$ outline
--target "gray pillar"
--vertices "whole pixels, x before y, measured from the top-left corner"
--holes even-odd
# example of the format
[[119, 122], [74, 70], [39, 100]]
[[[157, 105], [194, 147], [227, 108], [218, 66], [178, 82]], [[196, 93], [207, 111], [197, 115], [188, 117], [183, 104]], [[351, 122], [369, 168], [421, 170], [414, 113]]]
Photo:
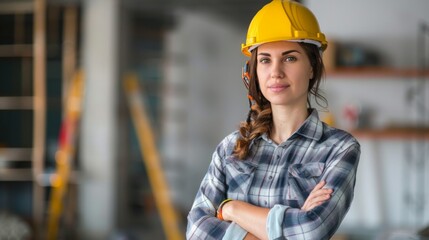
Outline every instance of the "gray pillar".
[[118, 31], [119, 0], [84, 0], [83, 5], [83, 66], [85, 74], [85, 92], [84, 107], [81, 121], [80, 152], [82, 178], [79, 187], [79, 227], [83, 239], [106, 239], [115, 230], [116, 220], [116, 204], [117, 200], [115, 195], [116, 175], [115, 169], [117, 157], [117, 143], [116, 139], [118, 86], [120, 86], [118, 80]]

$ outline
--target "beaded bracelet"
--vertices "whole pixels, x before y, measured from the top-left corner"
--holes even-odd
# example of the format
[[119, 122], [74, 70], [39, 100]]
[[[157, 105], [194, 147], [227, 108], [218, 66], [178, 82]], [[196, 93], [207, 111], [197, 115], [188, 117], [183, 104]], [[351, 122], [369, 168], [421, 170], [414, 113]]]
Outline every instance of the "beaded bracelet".
[[230, 198], [226, 199], [223, 201], [222, 201], [217, 210], [217, 218], [223, 221], [224, 221], [222, 214], [222, 209], [224, 205], [228, 202], [232, 201], [232, 199], [228, 199]]

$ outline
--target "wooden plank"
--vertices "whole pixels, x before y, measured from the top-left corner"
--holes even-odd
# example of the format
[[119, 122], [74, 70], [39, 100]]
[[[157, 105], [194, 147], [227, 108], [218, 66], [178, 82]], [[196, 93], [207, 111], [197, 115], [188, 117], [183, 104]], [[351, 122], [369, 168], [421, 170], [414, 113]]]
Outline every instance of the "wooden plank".
[[0, 97], [0, 110], [10, 110], [14, 109], [25, 110], [29, 110], [33, 109], [33, 97], [29, 97], [26, 96], [22, 97]]
[[76, 70], [77, 34], [77, 6], [66, 6], [64, 14], [64, 27], [63, 34], [64, 38], [63, 45], [63, 75], [62, 79], [63, 93], [63, 99], [62, 97], [63, 106], [65, 106], [67, 98], [67, 94], [71, 80], [73, 75]]
[[5, 161], [29, 161], [31, 160], [32, 152], [32, 148], [0, 148], [0, 160]]
[[0, 45], [0, 57], [32, 57], [33, 55], [33, 46], [30, 44], [12, 44], [10, 45]]
[[0, 181], [32, 181], [33, 179], [33, 177], [31, 169], [14, 169], [4, 168], [0, 168]]
[[34, 6], [33, 1], [17, 1], [13, 2], [0, 2], [0, 14], [21, 14], [32, 13], [34, 10]]
[[[43, 173], [44, 169], [45, 147], [46, 119], [46, 0], [34, 0], [34, 50], [33, 72], [34, 82], [34, 98], [33, 105], [34, 111], [33, 134], [33, 152], [32, 156], [33, 162], [33, 177], [35, 179]], [[44, 188], [35, 180], [33, 187], [33, 215], [35, 223], [37, 229], [41, 229], [45, 207], [44, 200]]]

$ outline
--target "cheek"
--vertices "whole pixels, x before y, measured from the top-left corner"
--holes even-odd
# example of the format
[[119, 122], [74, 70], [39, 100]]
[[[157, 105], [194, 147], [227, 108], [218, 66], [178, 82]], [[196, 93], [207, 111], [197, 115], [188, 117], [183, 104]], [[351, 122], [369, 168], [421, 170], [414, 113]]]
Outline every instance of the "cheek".
[[288, 70], [288, 75], [292, 81], [293, 80], [300, 82], [307, 81], [310, 79], [311, 73], [307, 71], [303, 71], [302, 69], [297, 68], [289, 71]]
[[265, 85], [265, 81], [266, 77], [264, 72], [260, 70], [256, 69], [258, 70], [256, 72], [259, 85], [261, 88]]
[[299, 89], [306, 90], [308, 89], [310, 80], [309, 76], [310, 76], [308, 72], [297, 72], [294, 76], [295, 81]]
[[258, 66], [256, 70], [256, 75], [257, 75], [259, 79], [263, 78], [264, 73], [263, 72]]

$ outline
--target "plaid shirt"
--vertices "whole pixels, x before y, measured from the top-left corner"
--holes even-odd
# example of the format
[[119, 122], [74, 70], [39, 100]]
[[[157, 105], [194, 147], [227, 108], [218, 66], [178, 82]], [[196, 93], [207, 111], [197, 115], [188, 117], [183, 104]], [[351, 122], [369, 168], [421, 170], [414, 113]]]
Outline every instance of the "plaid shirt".
[[[349, 208], [352, 202], [357, 168], [360, 154], [360, 145], [349, 133], [330, 127], [320, 121], [316, 110], [312, 110], [311, 114], [297, 131], [286, 141], [278, 145], [264, 135], [254, 140], [250, 147], [250, 154], [246, 160], [237, 160], [232, 154], [235, 143], [239, 135], [235, 132], [226, 137], [218, 146], [213, 155], [212, 161], [202, 182], [188, 216], [187, 239], [242, 239], [248, 233], [237, 224], [216, 219], [216, 210], [221, 202], [227, 198], [243, 201], [261, 207], [270, 208], [267, 220], [267, 230], [269, 239], [329, 239], [336, 231]], [[332, 188], [333, 192], [330, 199], [319, 206], [307, 212], [300, 209], [311, 191], [322, 180], [326, 180], [326, 188]]]

